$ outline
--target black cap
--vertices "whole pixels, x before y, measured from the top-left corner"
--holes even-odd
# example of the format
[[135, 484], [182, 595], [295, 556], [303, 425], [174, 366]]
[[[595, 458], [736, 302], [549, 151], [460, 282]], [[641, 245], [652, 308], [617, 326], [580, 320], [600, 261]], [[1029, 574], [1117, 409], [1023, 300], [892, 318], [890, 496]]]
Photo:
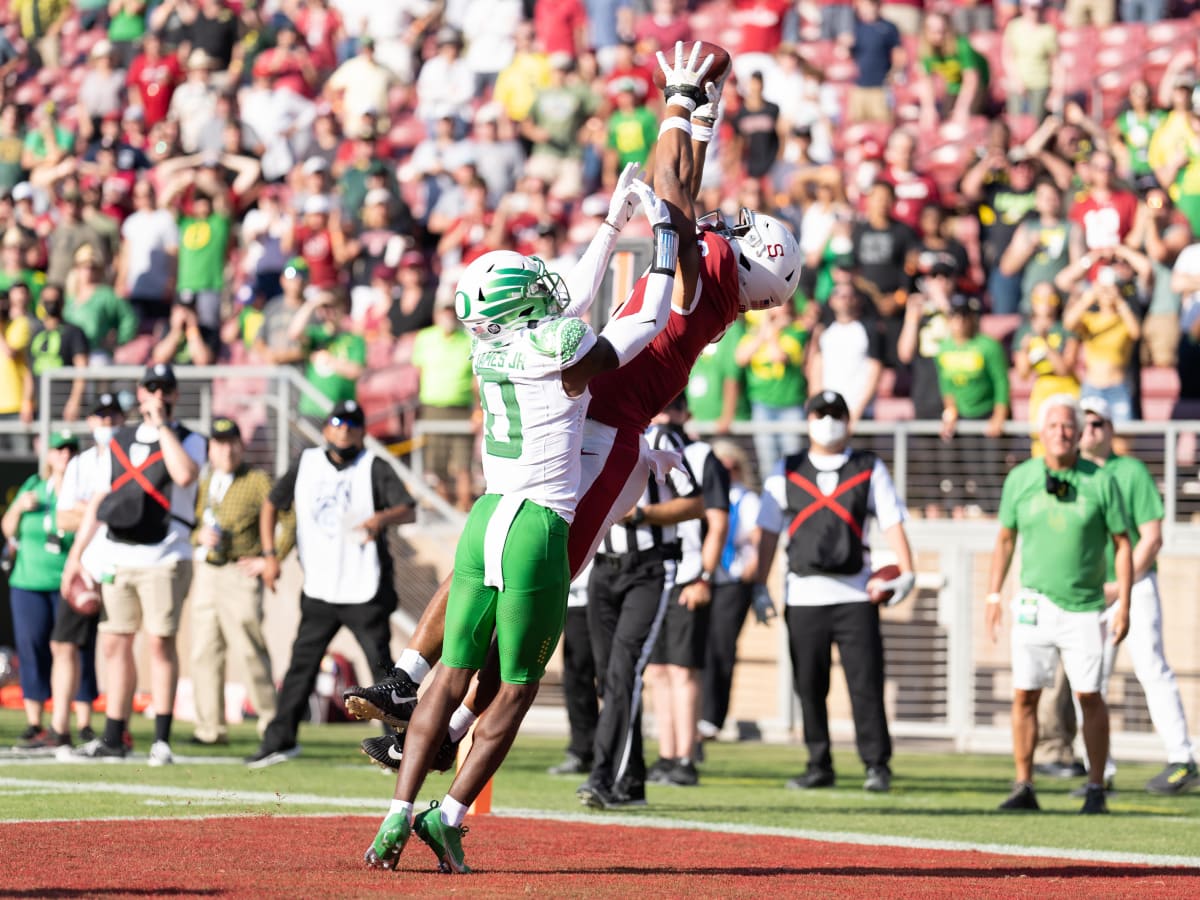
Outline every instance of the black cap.
[[336, 419], [344, 423], [360, 428], [365, 427], [365, 415], [360, 405], [353, 400], [341, 401], [334, 406], [326, 421], [331, 422]]
[[213, 420], [211, 428], [210, 440], [241, 440], [241, 433], [238, 424], [233, 420], [227, 417], [220, 417]]
[[940, 276], [952, 278], [956, 274], [956, 269], [954, 265], [942, 259], [937, 259], [930, 267], [928, 274], [932, 277]]
[[951, 314], [957, 313], [964, 314], [979, 314], [982, 310], [982, 306], [979, 300], [975, 297], [962, 294], [957, 294], [951, 297], [949, 306]]
[[171, 390], [177, 386], [177, 381], [171, 364], [159, 363], [147, 367], [139, 383], [144, 387], [149, 387], [155, 385], [161, 385]]
[[805, 409], [806, 416], [815, 414], [821, 416], [829, 415], [841, 419], [849, 419], [849, 410], [845, 400], [840, 393], [830, 390], [825, 390], [815, 395], [808, 400]]
[[91, 411], [91, 415], [101, 416], [110, 415], [124, 415], [124, 410], [115, 394], [106, 392], [99, 395], [94, 406]]

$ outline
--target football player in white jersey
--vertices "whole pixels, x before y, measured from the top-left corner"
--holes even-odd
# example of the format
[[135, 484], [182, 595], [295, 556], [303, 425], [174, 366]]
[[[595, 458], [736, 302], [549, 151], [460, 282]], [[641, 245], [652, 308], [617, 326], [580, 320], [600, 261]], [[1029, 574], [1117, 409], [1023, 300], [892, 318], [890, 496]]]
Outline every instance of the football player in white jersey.
[[[641, 314], [612, 319], [599, 336], [579, 318], [563, 314], [572, 308], [565, 284], [538, 259], [509, 251], [487, 253], [466, 268], [456, 290], [456, 312], [475, 339], [472, 357], [483, 409], [483, 465], [487, 492], [473, 505], [458, 545], [446, 613], [442, 667], [409, 723], [393, 803], [364, 859], [372, 867], [393, 868], [412, 831], [434, 850], [443, 871], [466, 872], [461, 841], [464, 814], [501, 764], [531, 703], [561, 633], [570, 581], [567, 540], [579, 490], [583, 426], [591, 377], [624, 364], [648, 344], [668, 320], [679, 246], [667, 206], [643, 181], [628, 180], [629, 196], [639, 202], [654, 228], [654, 255]], [[496, 698], [477, 721], [472, 749], [443, 800], [413, 819], [413, 803], [473, 678], [485, 662], [495, 633], [502, 681]]]

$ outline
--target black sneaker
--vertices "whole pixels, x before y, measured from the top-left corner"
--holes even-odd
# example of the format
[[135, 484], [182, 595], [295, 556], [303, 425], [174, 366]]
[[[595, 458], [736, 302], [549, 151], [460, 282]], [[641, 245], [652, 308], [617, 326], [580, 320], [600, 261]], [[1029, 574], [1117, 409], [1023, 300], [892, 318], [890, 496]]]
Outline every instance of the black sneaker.
[[671, 783], [670, 778], [670, 773], [676, 764], [676, 760], [662, 757], [659, 757], [648, 769], [646, 775], [646, 783], [667, 784]]
[[31, 752], [45, 752], [50, 753], [55, 751], [62, 746], [71, 746], [71, 741], [69, 735], [61, 735], [50, 729], [41, 729], [33, 736], [21, 742], [18, 748]]
[[675, 761], [667, 775], [667, 783], [676, 786], [696, 786], [699, 782], [698, 772], [692, 760], [684, 758]]
[[18, 750], [41, 749], [43, 740], [47, 732], [39, 725], [28, 725], [20, 735], [17, 742], [13, 748]]
[[1105, 814], [1109, 812], [1106, 801], [1106, 794], [1103, 785], [1088, 784], [1086, 788], [1084, 803], [1079, 813], [1083, 815]]
[[835, 786], [836, 779], [835, 774], [832, 770], [827, 770], [810, 767], [805, 773], [788, 780], [785, 784], [785, 788], [802, 790]]
[[248, 768], [257, 770], [267, 768], [294, 759], [300, 755], [301, 749], [299, 745], [294, 745], [288, 748], [276, 749], [261, 748], [252, 755], [245, 757], [244, 762]]
[[999, 809], [1006, 810], [1036, 811], [1040, 809], [1032, 783], [1026, 782], [1015, 782], [1011, 793], [1008, 798], [999, 805]]
[[[1085, 782], [1070, 792], [1070, 796], [1083, 799], [1087, 795], [1088, 784]], [[1104, 787], [1106, 795], [1113, 795], [1117, 793], [1113, 777], [1106, 777], [1104, 781]]]
[[547, 769], [547, 774], [564, 776], [573, 775], [586, 775], [591, 769], [590, 761], [585, 760], [572, 752], [567, 751], [562, 762]]
[[867, 774], [863, 787], [865, 791], [872, 792], [885, 793], [890, 791], [891, 771], [885, 766], [868, 767]]
[[358, 719], [381, 720], [397, 728], [405, 728], [412, 715], [417, 699], [418, 685], [403, 672], [397, 671], [373, 685], [352, 687], [343, 693], [343, 701], [349, 714]]
[[[394, 771], [398, 770], [403, 756], [403, 750], [407, 732], [395, 734], [388, 734], [364, 739], [360, 745], [361, 751], [380, 767]], [[440, 746], [431, 764], [431, 769], [443, 773], [454, 767], [457, 757], [459, 742], [450, 740], [447, 736]]]
[[79, 732], [79, 738], [81, 743], [86, 743], [95, 739], [96, 737], [95, 731], [88, 725], [81, 728]]
[[1177, 794], [1200, 782], [1200, 775], [1194, 762], [1186, 763], [1170, 763], [1162, 771], [1146, 783], [1146, 790], [1151, 793], [1167, 795]]
[[614, 809], [646, 805], [644, 785], [638, 784], [623, 785], [619, 788], [609, 787], [589, 781], [577, 788], [576, 795], [584, 806], [595, 809]]
[[124, 741], [116, 747], [106, 743], [99, 737], [78, 747], [75, 752], [76, 757], [86, 759], [122, 759], [128, 757], [131, 751]]

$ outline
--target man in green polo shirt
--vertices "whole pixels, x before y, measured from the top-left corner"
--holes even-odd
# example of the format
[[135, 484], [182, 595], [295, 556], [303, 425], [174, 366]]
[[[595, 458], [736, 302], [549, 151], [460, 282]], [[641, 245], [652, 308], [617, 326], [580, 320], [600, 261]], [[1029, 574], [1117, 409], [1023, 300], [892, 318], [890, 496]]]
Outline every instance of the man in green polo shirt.
[[[1113, 421], [1107, 401], [1093, 397], [1080, 402], [1084, 418], [1080, 447], [1084, 458], [1098, 465], [1115, 481], [1129, 513], [1133, 576], [1130, 625], [1127, 644], [1135, 674], [1144, 691], [1152, 723], [1164, 743], [1167, 754], [1167, 766], [1145, 785], [1149, 793], [1176, 794], [1200, 782], [1191, 750], [1192, 744], [1176, 679], [1164, 656], [1162, 614], [1156, 576], [1156, 556], [1162, 545], [1163, 504], [1152, 474], [1139, 459], [1113, 454]], [[1116, 577], [1114, 553], [1108, 552], [1105, 590], [1108, 600], [1116, 597]], [[1106, 688], [1116, 657], [1116, 646], [1106, 646], [1102, 692]], [[1115, 765], [1110, 763], [1105, 778], [1115, 773]]]
[[1108, 619], [1107, 635], [1115, 647], [1128, 633], [1133, 565], [1127, 517], [1116, 483], [1103, 468], [1079, 456], [1080, 414], [1076, 399], [1067, 394], [1049, 396], [1042, 406], [1039, 432], [1046, 450], [1044, 458], [1026, 460], [1011, 470], [1004, 482], [999, 510], [1000, 529], [992, 557], [985, 621], [993, 642], [997, 641], [1002, 618], [1001, 591], [1020, 535], [1023, 540], [1018, 588], [1012, 604], [1012, 729], [1016, 781], [1012, 794], [999, 807], [1006, 810], [1038, 810], [1033, 787], [1033, 754], [1037, 739], [1037, 706], [1042, 689], [1052, 687], [1059, 657], [1081, 707], [1089, 773], [1082, 814], [1107, 813], [1103, 776], [1109, 745], [1109, 718], [1101, 687], [1106, 630], [1104, 622], [1107, 547], [1113, 545], [1117, 597]]
[[[411, 361], [420, 371], [419, 420], [426, 422], [452, 421], [457, 422], [470, 421], [473, 415], [475, 382], [471, 366], [471, 336], [459, 326], [452, 296], [438, 298], [434, 314], [434, 324], [417, 332]], [[434, 476], [437, 489], [442, 498], [464, 510], [470, 509], [473, 501], [471, 466], [474, 444], [473, 436], [466, 434], [431, 433], [426, 437], [423, 460], [425, 471]]]

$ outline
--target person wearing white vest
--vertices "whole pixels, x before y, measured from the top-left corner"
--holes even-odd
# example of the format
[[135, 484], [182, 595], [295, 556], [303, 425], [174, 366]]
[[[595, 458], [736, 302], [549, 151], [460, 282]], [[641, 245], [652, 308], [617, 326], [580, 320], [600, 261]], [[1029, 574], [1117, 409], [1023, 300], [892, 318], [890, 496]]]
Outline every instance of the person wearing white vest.
[[245, 760], [250, 768], [264, 768], [298, 756], [297, 732], [329, 643], [342, 625], [352, 632], [365, 653], [373, 674], [379, 678], [391, 670], [389, 617], [397, 603], [386, 539], [388, 528], [414, 519], [414, 500], [387, 462], [364, 451], [365, 416], [359, 404], [348, 400], [334, 406], [323, 429], [326, 447], [306, 449], [273, 487], [260, 515], [264, 586], [274, 591], [281, 567], [274, 544], [278, 510], [295, 509], [298, 554], [304, 574], [299, 627], [279, 696], [276, 715], [267, 727], [259, 750]]

